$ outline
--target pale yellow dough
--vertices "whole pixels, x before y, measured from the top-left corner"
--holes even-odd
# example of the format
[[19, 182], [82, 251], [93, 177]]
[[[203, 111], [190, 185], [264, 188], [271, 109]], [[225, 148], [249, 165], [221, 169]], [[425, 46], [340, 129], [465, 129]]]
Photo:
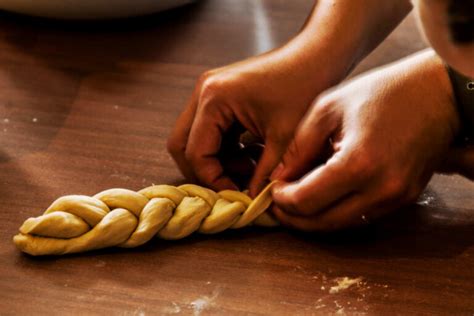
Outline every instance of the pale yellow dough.
[[148, 187], [137, 192], [125, 189], [112, 189], [101, 192], [92, 197], [77, 195], [64, 196], [58, 199], [39, 217], [27, 219], [20, 228], [20, 233], [13, 237], [14, 244], [22, 251], [32, 255], [56, 255], [81, 252], [115, 246], [131, 248], [142, 245], [155, 236], [165, 239], [181, 239], [197, 231], [207, 234], [217, 233], [230, 228], [239, 228], [253, 224], [264, 226], [275, 226], [279, 223], [266, 212], [272, 201], [270, 192], [272, 184], [269, 184], [253, 201], [246, 193], [228, 190], [217, 192], [197, 185], [187, 184], [178, 187], [166, 185], [156, 185]]

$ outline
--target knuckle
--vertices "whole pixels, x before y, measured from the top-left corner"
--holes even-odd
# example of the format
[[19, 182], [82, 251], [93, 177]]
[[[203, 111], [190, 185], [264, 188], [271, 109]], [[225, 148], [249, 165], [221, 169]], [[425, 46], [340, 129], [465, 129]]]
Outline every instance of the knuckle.
[[202, 86], [204, 82], [205, 82], [214, 75], [214, 71], [213, 70], [209, 70], [204, 72], [199, 76], [197, 83], [198, 81], [198, 86]]
[[201, 98], [205, 99], [218, 97], [221, 93], [221, 91], [224, 87], [224, 81], [220, 79], [216, 76], [210, 76], [203, 80], [200, 86]]
[[330, 111], [333, 107], [334, 103], [331, 99], [326, 96], [323, 96], [316, 98], [313, 104], [313, 105], [315, 109], [318, 113], [326, 113]]

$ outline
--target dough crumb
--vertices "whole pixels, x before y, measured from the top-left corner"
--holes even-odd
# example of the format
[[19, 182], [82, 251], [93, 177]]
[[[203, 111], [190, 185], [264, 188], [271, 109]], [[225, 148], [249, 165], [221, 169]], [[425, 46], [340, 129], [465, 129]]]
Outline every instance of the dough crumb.
[[362, 281], [362, 277], [355, 278], [353, 279], [347, 277], [343, 277], [341, 278], [336, 278], [335, 280], [337, 283], [337, 285], [331, 287], [329, 291], [330, 294], [334, 294], [347, 289], [352, 286], [358, 284]]

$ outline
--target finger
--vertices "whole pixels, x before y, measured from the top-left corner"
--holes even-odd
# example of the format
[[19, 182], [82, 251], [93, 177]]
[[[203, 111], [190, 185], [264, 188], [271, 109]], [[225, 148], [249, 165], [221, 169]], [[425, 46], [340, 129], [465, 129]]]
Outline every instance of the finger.
[[249, 187], [251, 197], [255, 197], [269, 182], [270, 176], [273, 171], [280, 161], [282, 153], [277, 147], [275, 143], [271, 143], [266, 145], [260, 158], [255, 169], [255, 172], [250, 182]]
[[185, 154], [189, 135], [195, 115], [197, 107], [197, 99], [198, 89], [196, 89], [190, 99], [183, 112], [180, 114], [168, 139], [167, 148], [169, 152], [175, 161], [178, 167], [184, 176], [191, 181], [196, 181], [196, 177], [186, 158]]
[[232, 113], [223, 107], [212, 107], [214, 111], [209, 111], [210, 106], [200, 108], [197, 112], [195, 119], [190, 132], [186, 149], [186, 158], [199, 181], [215, 190], [219, 190], [230, 189], [237, 190], [238, 188], [229, 177], [225, 175], [223, 167], [218, 157], [221, 147], [223, 134], [231, 127], [234, 120]]
[[282, 224], [300, 230], [310, 232], [328, 232], [356, 226], [366, 225], [371, 221], [385, 213], [376, 209], [372, 203], [372, 199], [366, 196], [358, 195], [351, 195], [333, 207], [323, 213], [309, 216], [300, 216], [287, 213], [277, 206], [272, 209], [275, 216]]
[[324, 165], [317, 168], [296, 182], [279, 182], [273, 188], [272, 193], [274, 201], [277, 205], [288, 213], [296, 215], [313, 215], [320, 212], [329, 207], [333, 204], [337, 203], [360, 188], [363, 179], [355, 173], [350, 165], [350, 158], [342, 152], [338, 152]]
[[301, 177], [313, 167], [321, 160], [323, 154], [327, 151], [329, 145], [329, 139], [331, 135], [335, 130], [337, 125], [330, 109], [326, 106], [322, 106], [315, 104], [298, 128], [293, 139], [282, 158], [282, 162], [271, 176], [272, 180], [278, 179], [285, 180], [294, 180]]

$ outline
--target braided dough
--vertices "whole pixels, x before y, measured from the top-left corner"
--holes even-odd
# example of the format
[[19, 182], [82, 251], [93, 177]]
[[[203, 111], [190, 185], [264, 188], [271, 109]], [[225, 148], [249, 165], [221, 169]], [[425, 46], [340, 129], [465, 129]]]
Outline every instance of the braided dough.
[[236, 191], [226, 190], [217, 193], [209, 189], [197, 185], [187, 184], [178, 187], [167, 185], [153, 185], [137, 192], [125, 189], [108, 189], [93, 196], [73, 195], [60, 197], [39, 217], [27, 219], [20, 228], [20, 233], [13, 237], [14, 244], [22, 251], [32, 255], [56, 255], [81, 252], [115, 246], [128, 248], [140, 246], [156, 235], [164, 239], [181, 239], [197, 231], [207, 234], [217, 233], [230, 228], [239, 228], [253, 224], [264, 226], [275, 226], [279, 223], [265, 212], [271, 203], [271, 183], [253, 200], [245, 193]]

